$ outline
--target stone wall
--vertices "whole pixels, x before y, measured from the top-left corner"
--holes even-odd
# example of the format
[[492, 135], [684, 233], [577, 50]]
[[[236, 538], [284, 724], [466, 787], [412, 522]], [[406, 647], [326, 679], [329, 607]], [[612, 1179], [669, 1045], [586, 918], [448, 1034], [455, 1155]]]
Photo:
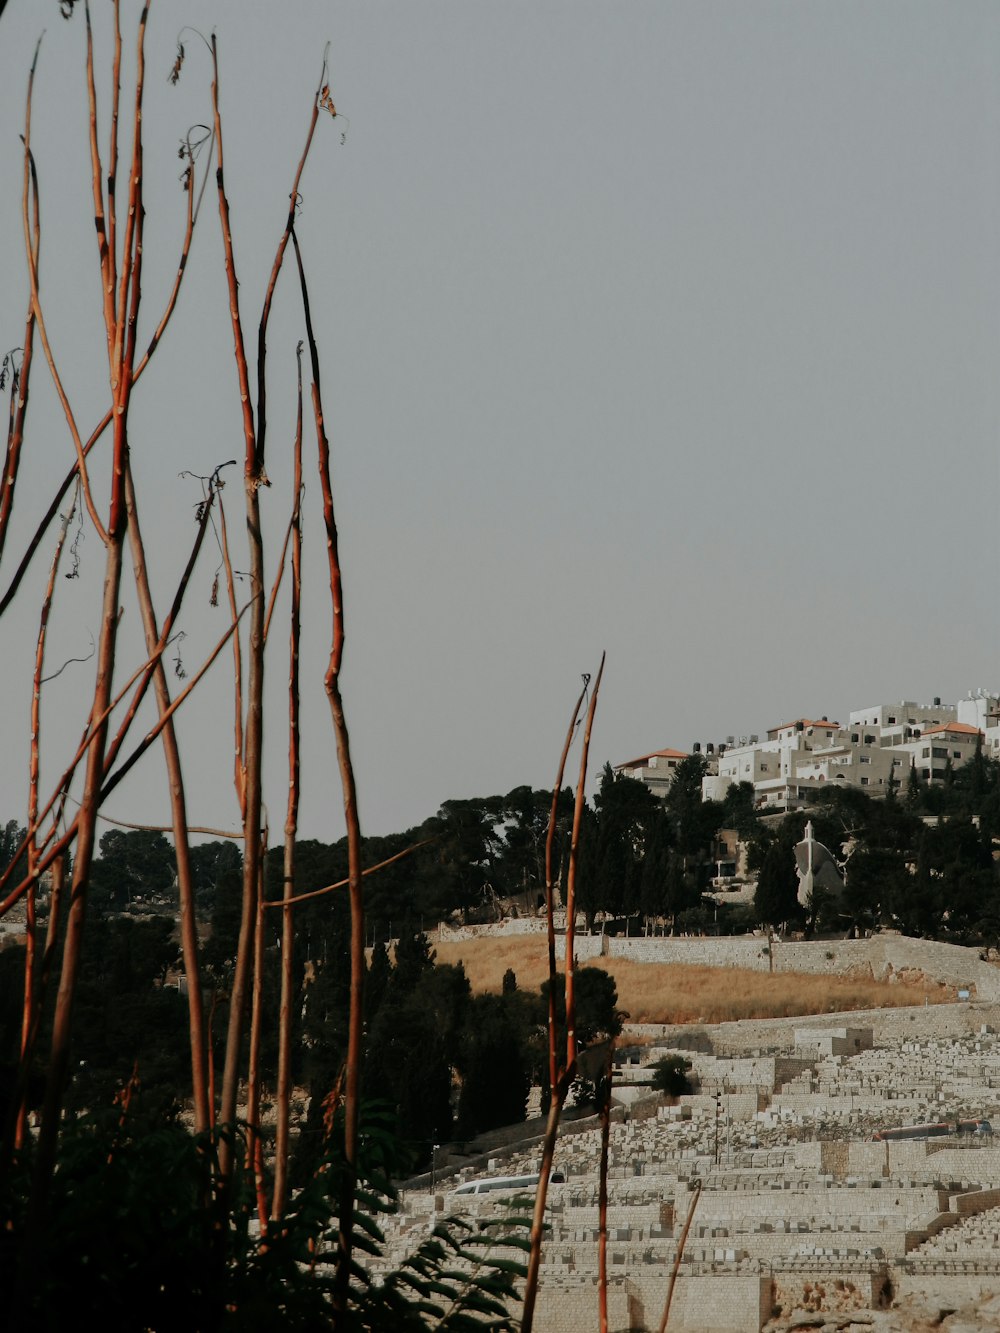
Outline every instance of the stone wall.
[[[689, 1333], [758, 1333], [765, 1321], [770, 1317], [772, 1302], [772, 1283], [770, 1277], [755, 1275], [681, 1276], [676, 1283], [670, 1314], [670, 1325]], [[647, 1311], [646, 1328], [658, 1328], [658, 1320], [649, 1320]]]
[[1000, 1001], [1000, 969], [981, 961], [978, 949], [886, 933], [859, 940], [769, 942], [765, 936], [668, 938], [578, 937], [578, 958], [592, 957], [593, 942], [603, 941], [603, 956], [639, 961], [769, 971], [784, 972], [865, 976], [880, 980], [907, 973], [921, 972], [943, 984], [974, 987], [978, 999]]
[[[758, 1333], [772, 1312], [772, 1278], [755, 1274], [678, 1276], [672, 1300], [669, 1325], [686, 1333]], [[634, 1267], [625, 1278], [609, 1274], [608, 1306], [609, 1328], [613, 1333], [624, 1333], [628, 1330], [656, 1330], [660, 1325], [670, 1269], [661, 1263]], [[596, 1280], [590, 1276], [568, 1275], [555, 1278], [545, 1274], [540, 1285], [534, 1325], [539, 1333], [575, 1333], [597, 1327], [598, 1296]]]
[[994, 1294], [1000, 1286], [1000, 1279], [995, 1275], [924, 1273], [909, 1273], [897, 1270], [892, 1276], [896, 1301], [906, 1297], [917, 1297], [939, 1309], [957, 1309], [982, 1296]]
[[[789, 1051], [793, 1049], [794, 1031], [787, 1018], [749, 1019], [711, 1025], [629, 1024], [626, 1030], [630, 1035], [688, 1051], [703, 1050], [720, 1055], [735, 1055], [767, 1049]], [[881, 1045], [919, 1033], [921, 1038], [965, 1036], [978, 1031], [981, 1026], [994, 1027], [1000, 1024], [1000, 1009], [991, 1004], [950, 1003], [946, 1004], [851, 1011], [852, 1024], [872, 1029], [875, 1045]], [[809, 1027], [844, 1027], [844, 1013], [809, 1016]]]
[[[881, 933], [867, 939], [826, 941], [772, 940], [763, 935], [724, 937], [629, 937], [577, 934], [574, 949], [580, 963], [602, 956], [645, 962], [743, 968], [751, 970], [864, 976], [882, 980], [901, 975], [921, 972], [945, 985], [974, 987], [977, 999], [1000, 1002], [1000, 969], [981, 961], [978, 950], [947, 943], [916, 939], [891, 933]], [[452, 928], [443, 924], [429, 934], [430, 942], [539, 933], [546, 929], [543, 918], [523, 917], [485, 925]]]

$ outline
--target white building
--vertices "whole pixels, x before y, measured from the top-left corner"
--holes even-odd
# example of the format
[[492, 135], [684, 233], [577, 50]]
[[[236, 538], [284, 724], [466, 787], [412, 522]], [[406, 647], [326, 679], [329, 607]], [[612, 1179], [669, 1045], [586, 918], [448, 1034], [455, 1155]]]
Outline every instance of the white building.
[[979, 728], [962, 722], [953, 722], [925, 729], [919, 736], [902, 745], [896, 747], [897, 752], [906, 752], [919, 777], [926, 781], [939, 781], [943, 779], [949, 765], [956, 771], [972, 758], [983, 736]]
[[944, 705], [938, 697], [929, 705], [905, 701], [895, 704], [885, 704], [850, 712], [849, 727], [852, 743], [856, 744], [895, 747], [916, 738], [925, 728], [959, 720], [956, 705]]
[[912, 758], [894, 749], [884, 749], [872, 746], [864, 747], [848, 740], [814, 752], [796, 764], [796, 776], [799, 781], [812, 780], [821, 783], [833, 782], [867, 789], [871, 795], [884, 795], [893, 780], [898, 791], [906, 779]]
[[[706, 757], [711, 767], [702, 780], [702, 800], [722, 801], [731, 787], [743, 782], [753, 785], [757, 807], [788, 811], [804, 807], [829, 783], [858, 787], [875, 796], [884, 796], [894, 783], [898, 790], [905, 785], [911, 766], [924, 781], [942, 781], [949, 764], [955, 771], [970, 760], [981, 742], [987, 755], [1000, 760], [1000, 695], [979, 688], [957, 704], [945, 704], [937, 697], [928, 705], [905, 700], [895, 704], [882, 704], [852, 711], [845, 727], [825, 716], [818, 719], [800, 718], [769, 729], [763, 742], [754, 735], [707, 748]], [[669, 789], [677, 763], [688, 756], [680, 751], [664, 749], [617, 766], [615, 772], [637, 778], [661, 796]]]
[[994, 693], [979, 689], [970, 692], [965, 699], [959, 701], [957, 708], [957, 721], [970, 725], [984, 732], [996, 727], [1000, 718], [1000, 698]]
[[718, 757], [718, 780], [704, 779], [703, 784], [703, 799], [722, 799], [729, 786], [748, 781], [754, 786], [758, 805], [793, 810], [807, 803], [820, 779], [811, 775], [799, 776], [802, 760], [816, 751], [827, 749], [843, 737], [839, 724], [824, 717], [818, 720], [803, 718], [769, 729], [766, 741], [760, 742], [753, 736], [748, 743], [727, 748]]
[[665, 749], [644, 755], [613, 767], [615, 775], [633, 778], [643, 782], [653, 794], [662, 797], [666, 795], [672, 783], [677, 765], [689, 755], [685, 752], [673, 749]]

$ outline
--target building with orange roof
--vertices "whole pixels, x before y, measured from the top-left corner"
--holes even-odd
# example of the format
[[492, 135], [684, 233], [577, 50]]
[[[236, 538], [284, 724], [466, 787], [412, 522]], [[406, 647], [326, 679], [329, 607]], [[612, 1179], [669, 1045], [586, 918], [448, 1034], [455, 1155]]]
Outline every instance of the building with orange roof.
[[931, 782], [943, 780], [949, 770], [955, 771], [971, 760], [985, 739], [984, 733], [978, 728], [962, 722], [950, 722], [927, 728], [918, 736], [893, 749], [908, 754], [913, 767], [922, 780]]
[[[744, 782], [753, 786], [757, 806], [784, 812], [806, 807], [827, 784], [858, 787], [877, 797], [904, 784], [912, 767], [923, 781], [941, 782], [949, 770], [957, 770], [972, 758], [981, 744], [988, 755], [1000, 759], [1000, 695], [979, 689], [957, 704], [946, 704], [936, 697], [929, 705], [905, 701], [852, 711], [845, 726], [827, 717], [803, 717], [769, 728], [763, 741], [755, 735], [727, 738], [727, 744], [706, 746], [707, 769], [702, 781], [703, 800], [722, 800], [731, 787]], [[690, 756], [683, 750], [665, 749], [642, 755], [614, 767], [615, 774], [637, 779], [662, 798], [669, 791], [678, 764]]]
[[655, 796], [664, 797], [669, 790], [678, 764], [690, 756], [684, 751], [668, 748], [649, 753], [612, 767], [616, 776], [633, 778], [644, 783]]

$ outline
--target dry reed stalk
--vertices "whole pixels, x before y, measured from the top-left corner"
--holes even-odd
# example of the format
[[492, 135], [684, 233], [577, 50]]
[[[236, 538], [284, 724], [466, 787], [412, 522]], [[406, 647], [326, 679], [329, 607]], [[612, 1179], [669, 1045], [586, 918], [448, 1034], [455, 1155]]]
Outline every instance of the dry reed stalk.
[[[245, 750], [243, 728], [243, 678], [241, 637], [237, 633], [233, 638], [234, 715], [233, 729], [234, 783], [241, 820], [245, 827], [246, 813], [246, 793]], [[227, 524], [224, 503], [219, 504], [219, 530], [220, 550], [225, 578], [230, 615], [234, 623], [238, 615], [234, 572], [229, 549]]]
[[700, 1196], [703, 1183], [699, 1180], [696, 1185], [679, 1241], [676, 1254], [669, 1281], [662, 1318], [659, 1327], [659, 1333], [666, 1333], [670, 1310], [677, 1277], [684, 1249]]
[[585, 783], [592, 727], [606, 656], [603, 652], [594, 685], [586, 721], [581, 751], [580, 772], [576, 794], [566, 890], [566, 998], [567, 1047], [566, 1054], [566, 1069], [575, 1065], [576, 1055], [575, 1007], [575, 962], [574, 951], [575, 929], [575, 896], [578, 861], [578, 847], [582, 822]]
[[[117, 368], [114, 351], [116, 331], [114, 266], [117, 262], [114, 246], [109, 244], [105, 218], [103, 173], [97, 136], [97, 104], [94, 71], [93, 38], [89, 0], [84, 4], [86, 35], [86, 69], [89, 115], [89, 137], [95, 228], [98, 242], [104, 319], [106, 334], [109, 375], [114, 382]], [[117, 162], [117, 113], [120, 85], [120, 67], [121, 47], [119, 3], [115, 0], [114, 6], [115, 44], [112, 137], [110, 152], [112, 161]], [[114, 188], [109, 190], [109, 209], [114, 209]], [[114, 182], [115, 172], [113, 166], [109, 172], [109, 180]]]
[[[178, 888], [182, 953], [187, 981], [189, 1036], [195, 1133], [201, 1133], [208, 1128], [208, 1107], [205, 1062], [205, 1040], [195, 905], [194, 873], [192, 868], [185, 792], [179, 748], [172, 716], [167, 716], [161, 735], [172, 814]], [[147, 650], [152, 654], [160, 639], [149, 581], [131, 466], [126, 464], [125, 486], [129, 537], [134, 577]], [[153, 685], [160, 718], [168, 715], [171, 699], [161, 655], [155, 665]], [[213, 493], [210, 482], [210, 495], [204, 506], [209, 508]]]
[[[219, 80], [216, 37], [210, 37], [213, 75], [211, 88], [215, 139], [218, 204], [245, 441], [244, 477], [252, 607], [249, 630], [246, 717], [242, 750], [245, 782], [243, 892], [237, 951], [231, 992], [219, 1117], [220, 1125], [232, 1129], [235, 1125], [244, 1016], [251, 977], [256, 896], [260, 853], [263, 725], [263, 645], [264, 585], [263, 546], [258, 489], [267, 480], [258, 464], [254, 418], [251, 404], [228, 200], [225, 189], [222, 125], [219, 103]], [[224, 1181], [230, 1176], [233, 1159], [232, 1137], [228, 1133], [219, 1144], [219, 1166]]]
[[[64, 518], [51, 564], [41, 610], [37, 637], [31, 708], [28, 821], [30, 826], [37, 826], [40, 755], [40, 707], [42, 676], [49, 618], [60, 559], [75, 508], [75, 504]], [[27, 858], [28, 878], [31, 882], [27, 891], [26, 912], [26, 949], [20, 1053], [20, 1065], [25, 1071], [24, 1090], [27, 1086], [26, 1073], [32, 1057], [36, 1010], [40, 1007], [40, 997], [36, 988], [36, 900], [39, 854], [37, 838], [28, 839]], [[25, 1141], [27, 1122], [27, 1102], [23, 1093], [16, 1098], [15, 1150], [22, 1148]]]
[[[256, 424], [249, 394], [249, 375], [240, 315], [238, 285], [232, 244], [229, 205], [225, 190], [217, 47], [214, 33], [211, 39], [213, 76], [212, 97], [217, 169], [218, 200], [246, 446], [244, 472], [251, 589], [254, 600], [248, 635], [248, 670], [243, 747], [245, 795], [244, 834], [245, 842], [243, 903], [230, 1009], [220, 1115], [223, 1124], [232, 1124], [235, 1118], [241, 1033], [251, 961], [254, 906], [260, 851], [263, 736], [264, 628], [264, 559], [259, 500], [260, 487], [269, 485], [265, 463], [266, 407], [266, 331], [272, 298], [292, 230], [300, 180], [310, 148], [319, 108], [319, 91], [314, 97], [310, 126], [295, 176], [285, 229], [279, 241], [258, 330], [258, 411]], [[232, 1154], [225, 1140], [220, 1148], [220, 1167], [227, 1176]]]
[[545, 889], [549, 980], [550, 984], [548, 1010], [549, 1068], [549, 1087], [554, 1090], [558, 1077], [558, 1056], [556, 1048], [556, 997], [555, 993], [556, 957], [554, 922], [554, 888], [553, 855], [559, 800], [562, 789], [566, 763], [589, 682], [587, 677], [576, 703], [567, 732], [556, 775], [545, 844]]
[[253, 949], [252, 992], [247, 1085], [247, 1130], [245, 1168], [254, 1179], [258, 1218], [262, 1233], [266, 1235], [268, 1212], [264, 1185], [263, 1162], [260, 1122], [260, 1058], [263, 1015], [264, 936], [263, 928], [264, 874], [264, 851], [267, 845], [268, 837], [265, 825], [262, 835], [261, 855], [259, 859]]
[[[0, 476], [0, 554], [1, 559], [14, 502], [16, 484], [24, 435], [24, 429], [28, 400], [35, 325], [34, 303], [29, 296], [20, 369], [15, 373], [12, 365], [9, 430], [3, 470]], [[33, 202], [30, 245], [34, 270], [37, 274], [40, 255], [40, 209], [36, 175], [32, 156], [26, 144], [24, 159], [23, 195], [26, 209], [29, 191]], [[40, 45], [39, 39], [29, 72], [27, 103], [30, 115], [34, 78]]]
[[286, 527], [285, 533], [278, 559], [276, 573], [271, 588], [266, 609], [264, 625], [264, 637], [265, 645], [269, 636], [271, 623], [276, 606], [278, 597], [283, 581], [289, 546], [291, 542], [294, 519], [294, 515]]
[[107, 533], [98, 516], [91, 492], [82, 443], [73, 412], [55, 362], [41, 308], [38, 284], [37, 249], [34, 243], [33, 230], [29, 223], [27, 181], [31, 159], [30, 152], [31, 99], [33, 88], [34, 63], [29, 81], [26, 104], [24, 141], [25, 163], [25, 186], [22, 199], [22, 218], [30, 291], [30, 304], [52, 380], [64, 413], [77, 456], [77, 466], [83, 487], [84, 500], [92, 522], [103, 543], [107, 546]]
[[295, 844], [298, 822], [300, 769], [299, 670], [301, 594], [302, 527], [301, 523], [303, 406], [302, 401], [302, 342], [296, 349], [297, 373], [297, 411], [293, 455], [293, 478], [294, 504], [290, 527], [292, 535], [292, 575], [289, 648], [288, 758], [289, 768], [288, 798], [284, 830], [280, 1001], [275, 1162], [271, 1217], [279, 1222], [283, 1215], [287, 1197], [290, 1115], [292, 1084], [292, 1007], [294, 995], [294, 918], [291, 905], [294, 892], [295, 864]]
[[142, 200], [142, 108], [147, 4], [139, 17], [132, 163], [129, 185], [129, 217], [120, 283], [111, 378], [114, 411], [114, 449], [108, 527], [103, 529], [92, 504], [79, 434], [50, 350], [38, 299], [37, 275], [26, 235], [33, 304], [46, 357], [76, 446], [84, 499], [106, 547], [106, 563], [97, 670], [91, 716], [101, 718], [88, 749], [83, 791], [77, 819], [77, 841], [61, 971], [52, 1026], [49, 1070], [45, 1090], [25, 1238], [24, 1269], [31, 1272], [42, 1238], [68, 1068], [72, 1016], [81, 955], [90, 869], [95, 849], [97, 815], [103, 782], [107, 724], [117, 648], [118, 600], [121, 580], [125, 516], [124, 475], [135, 332], [125, 328], [126, 313], [134, 320], [138, 310], [143, 217]]
[[344, 1134], [345, 1171], [339, 1212], [338, 1251], [333, 1300], [335, 1316], [339, 1322], [347, 1307], [353, 1240], [352, 1230], [356, 1192], [364, 1012], [365, 941], [361, 834], [355, 779], [340, 684], [345, 637], [343, 589], [330, 467], [330, 454], [323, 413], [319, 357], [312, 324], [308, 289], [298, 240], [293, 228], [291, 232], [298, 270], [312, 377], [311, 394], [315, 421], [333, 624], [330, 654], [324, 680], [337, 747], [348, 847], [348, 888], [351, 914], [350, 953], [351, 965], [347, 1055], [345, 1065]]
[[603, 653], [587, 714], [581, 749], [581, 758], [575, 797], [573, 827], [568, 866], [566, 899], [567, 941], [565, 972], [566, 1047], [564, 1064], [550, 1092], [551, 1098], [544, 1137], [538, 1186], [536, 1190], [530, 1235], [530, 1246], [522, 1310], [522, 1333], [531, 1333], [540, 1271], [547, 1192], [562, 1108], [575, 1072], [576, 1056], [573, 940], [572, 923], [575, 910], [575, 883], [591, 732], [605, 660]]
[[600, 1333], [608, 1333], [607, 1217], [608, 1197], [608, 1170], [613, 1072], [612, 1058], [614, 1046], [613, 1040], [608, 1046], [607, 1061], [602, 1084], [599, 1110], [601, 1133], [601, 1147], [599, 1173], [599, 1221], [598, 1266], [599, 1326]]
[[209, 1129], [214, 1132], [217, 1123], [216, 1106], [216, 1091], [214, 1045], [213, 1032], [215, 1015], [220, 1003], [223, 998], [218, 991], [214, 991], [209, 1011], [207, 1026], [208, 1091], [209, 1107]]

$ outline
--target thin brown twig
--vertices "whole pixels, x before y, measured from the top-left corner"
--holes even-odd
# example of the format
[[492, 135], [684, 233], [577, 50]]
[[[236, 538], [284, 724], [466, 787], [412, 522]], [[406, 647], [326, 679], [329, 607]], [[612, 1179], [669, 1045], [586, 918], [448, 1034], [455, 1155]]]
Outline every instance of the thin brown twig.
[[[113, 271], [114, 241], [109, 246], [104, 204], [102, 167], [98, 142], [96, 89], [94, 75], [94, 52], [89, 0], [84, 4], [86, 33], [86, 73], [89, 111], [89, 141], [91, 160], [91, 175], [95, 228], [97, 238], [109, 374], [113, 382], [115, 378], [114, 356], [115, 320], [114, 300], [115, 286]], [[119, 81], [116, 76], [115, 109], [112, 119], [112, 156], [117, 154], [117, 89]], [[120, 33], [118, 21], [118, 2], [114, 5], [117, 37], [115, 72], [117, 76], [120, 68]]]
[[268, 839], [266, 825], [262, 834], [262, 846], [258, 866], [258, 880], [254, 926], [252, 991], [247, 1088], [247, 1130], [245, 1167], [254, 1180], [258, 1219], [262, 1234], [266, 1238], [268, 1211], [264, 1181], [260, 1118], [260, 1071], [263, 1012], [264, 933], [263, 928], [264, 874], [264, 852]]
[[565, 964], [566, 978], [566, 1068], [575, 1065], [577, 1050], [576, 1033], [575, 982], [575, 895], [578, 864], [578, 851], [584, 803], [584, 793], [592, 727], [606, 658], [603, 652], [594, 684], [586, 720], [581, 750], [580, 770], [575, 803], [566, 892], [566, 960]]
[[[60, 559], [75, 508], [75, 503], [64, 518], [51, 564], [40, 615], [36, 646], [31, 712], [28, 822], [30, 827], [37, 827], [40, 756], [40, 718], [41, 686], [48, 625]], [[21, 1064], [26, 1070], [32, 1057], [35, 1016], [40, 1000], [36, 990], [36, 893], [38, 881], [39, 850], [36, 836], [28, 839], [27, 858], [28, 878], [31, 882], [26, 895], [26, 945], [20, 1059]], [[19, 1150], [24, 1145], [27, 1128], [27, 1101], [23, 1093], [18, 1099], [14, 1147]]]
[[[349, 877], [318, 889], [290, 897], [287, 901], [283, 898], [265, 902], [265, 908], [278, 908], [295, 907], [304, 902], [320, 897], [349, 886], [351, 881]], [[362, 869], [361, 874], [365, 878], [410, 855], [416, 851], [438, 840], [439, 834], [411, 845], [397, 853], [371, 866]]]
[[[172, 829], [176, 860], [181, 943], [187, 989], [193, 1109], [195, 1133], [202, 1133], [208, 1128], [206, 1053], [195, 905], [194, 873], [192, 867], [185, 791], [179, 747], [172, 718], [164, 726], [161, 737], [173, 818]], [[126, 461], [126, 503], [128, 515], [128, 531], [137, 596], [148, 653], [154, 652], [160, 638], [149, 580], [131, 465]], [[161, 655], [156, 662], [152, 685], [161, 717], [170, 707], [170, 693]], [[215, 501], [215, 486], [210, 478], [206, 509]]]
[[601, 1088], [600, 1103], [601, 1146], [599, 1178], [598, 1278], [599, 1312], [599, 1333], [608, 1333], [607, 1213], [608, 1209], [608, 1176], [614, 1043], [613, 1038], [608, 1044], [607, 1059]]
[[258, 331], [258, 361], [257, 365], [258, 393], [255, 475], [263, 474], [267, 422], [266, 407], [266, 335], [273, 298], [288, 242], [292, 233], [299, 200], [299, 187], [312, 142], [319, 115], [321, 90], [324, 86], [327, 66], [325, 52], [320, 78], [313, 100], [313, 106], [304, 147], [297, 167], [289, 197], [289, 209], [284, 230], [278, 244], [264, 301]]
[[561, 795], [566, 763], [589, 682], [588, 676], [575, 705], [560, 757], [553, 793], [545, 844], [546, 908], [549, 984], [548, 1023], [549, 1053], [549, 1088], [554, 1091], [558, 1077], [558, 1055], [556, 1041], [557, 1026], [556, 1015], [556, 954], [554, 920], [554, 903], [555, 881], [553, 858], [559, 799]]
[[[101, 811], [99, 815], [100, 821], [119, 827], [132, 830], [162, 833], [172, 833], [174, 829], [173, 824], [156, 824], [128, 822], [112, 817]], [[231, 831], [208, 826], [188, 825], [188, 832], [236, 840], [242, 840], [243, 836], [242, 831]]]
[[[244, 1018], [253, 961], [252, 953], [261, 829], [264, 659], [263, 651], [264, 583], [263, 543], [258, 490], [266, 481], [262, 458], [258, 459], [255, 428], [239, 302], [239, 289], [232, 243], [230, 210], [224, 182], [224, 155], [219, 97], [219, 78], [216, 37], [211, 37], [213, 78], [211, 88], [215, 134], [217, 194], [245, 440], [244, 482], [246, 493], [246, 519], [250, 561], [252, 611], [249, 628], [246, 718], [243, 753], [245, 767], [244, 854], [241, 916], [229, 1008], [225, 1059], [220, 1104], [220, 1123], [231, 1128], [235, 1123]], [[219, 1143], [219, 1165], [223, 1182], [230, 1178], [233, 1159], [232, 1141], [228, 1136]]]
[[[0, 491], [0, 559], [3, 552], [13, 504], [23, 442], [32, 362], [35, 323], [34, 306], [29, 296], [20, 368], [16, 373], [12, 370], [10, 423]], [[23, 190], [25, 196], [31, 191], [32, 211], [31, 243], [36, 274], [40, 257], [40, 204], [34, 158], [26, 144]], [[38, 40], [29, 75], [28, 106], [31, 104], [33, 82], [41, 39]]]
[[[90, 875], [96, 840], [96, 818], [101, 799], [107, 736], [106, 709], [111, 697], [116, 656], [125, 513], [124, 480], [134, 333], [124, 329], [127, 310], [134, 325], [138, 310], [138, 272], [133, 273], [134, 261], [141, 252], [142, 90], [148, 0], [138, 19], [136, 92], [129, 222], [119, 296], [119, 326], [115, 332], [116, 366], [120, 375], [115, 386], [114, 461], [111, 480], [108, 530], [103, 533], [106, 549], [104, 592], [92, 715], [105, 714], [88, 749], [82, 797], [78, 814], [73, 879], [51, 1035], [49, 1065], [37, 1145], [36, 1163], [28, 1209], [22, 1265], [26, 1273], [33, 1270], [41, 1246], [68, 1071], [71, 1029], [81, 957]], [[42, 342], [49, 353], [38, 301], [37, 276], [32, 265], [32, 293]], [[75, 437], [85, 498], [88, 488], [78, 432]], [[67, 400], [67, 420], [73, 421]], [[22, 1299], [20, 1293], [15, 1298], [15, 1309]]]
[[348, 868], [351, 917], [350, 946], [351, 967], [344, 1111], [344, 1144], [345, 1166], [339, 1209], [337, 1261], [334, 1280], [334, 1312], [339, 1319], [346, 1310], [352, 1260], [354, 1207], [356, 1194], [362, 1063], [364, 1008], [365, 944], [361, 829], [358, 809], [356, 785], [340, 683], [345, 637], [343, 588], [330, 466], [330, 454], [323, 413], [319, 356], [312, 324], [309, 296], [298, 238], [293, 228], [291, 233], [299, 276], [312, 377], [312, 399], [315, 423], [333, 621], [330, 654], [324, 680], [337, 747], [348, 848]]
[[[107, 189], [108, 243], [108, 292], [112, 299], [112, 320], [113, 316], [113, 296], [117, 281], [117, 187], [118, 165], [120, 89], [121, 82], [122, 39], [120, 21], [120, 0], [114, 0], [114, 42], [112, 76], [112, 98]], [[109, 371], [113, 374], [112, 352], [114, 340], [112, 336], [109, 341]], [[109, 325], [109, 336], [113, 329]]]
[[[265, 645], [269, 635], [270, 627], [278, 596], [283, 580], [286, 564], [286, 559], [295, 520], [293, 515], [286, 527], [285, 533], [277, 565], [277, 571], [272, 586], [265, 615], [264, 630], [264, 637]], [[299, 502], [296, 498], [295, 508], [297, 511]]]
[[293, 456], [293, 482], [294, 504], [289, 526], [292, 537], [292, 581], [289, 644], [289, 698], [288, 729], [289, 789], [284, 830], [281, 959], [281, 985], [279, 1009], [279, 1035], [275, 1161], [271, 1216], [279, 1222], [283, 1215], [287, 1196], [291, 1091], [292, 1087], [292, 1010], [294, 983], [294, 920], [292, 909], [295, 873], [295, 844], [298, 826], [300, 769], [299, 672], [301, 593], [302, 527], [301, 521], [303, 404], [302, 397], [302, 342], [296, 348], [297, 376], [297, 409]]
[[674, 1262], [668, 1284], [663, 1314], [661, 1320], [658, 1333], [666, 1333], [675, 1286], [687, 1239], [699, 1199], [702, 1187], [702, 1181], [698, 1180], [695, 1186], [685, 1222], [678, 1244]]
[[[234, 783], [241, 820], [246, 821], [246, 780], [243, 723], [243, 679], [241, 639], [239, 635], [233, 635], [234, 714]], [[234, 620], [237, 615], [237, 604], [234, 572], [229, 550], [227, 525], [224, 502], [219, 503], [219, 533], [220, 549], [225, 577], [230, 615]]]
[[605, 659], [603, 654], [595, 682], [587, 715], [581, 749], [581, 758], [575, 798], [573, 828], [567, 876], [566, 911], [567, 945], [565, 971], [566, 1044], [565, 1063], [552, 1090], [542, 1153], [540, 1175], [536, 1191], [530, 1236], [530, 1246], [522, 1309], [522, 1333], [531, 1333], [540, 1273], [545, 1211], [548, 1187], [561, 1113], [576, 1068], [575, 1003], [573, 982], [575, 964], [571, 924], [575, 910], [575, 881], [591, 734]]
[[[57, 369], [41, 309], [38, 284], [38, 271], [33, 243], [33, 235], [29, 223], [27, 190], [25, 190], [22, 206], [22, 216], [30, 290], [31, 306], [47, 364], [68, 425], [77, 455], [77, 467], [82, 483], [85, 503], [92, 522], [103, 543], [107, 544], [107, 533], [98, 516], [91, 492], [83, 447], [73, 412]], [[26, 162], [30, 159], [30, 136], [32, 77], [29, 81], [25, 126], [23, 138]]]

